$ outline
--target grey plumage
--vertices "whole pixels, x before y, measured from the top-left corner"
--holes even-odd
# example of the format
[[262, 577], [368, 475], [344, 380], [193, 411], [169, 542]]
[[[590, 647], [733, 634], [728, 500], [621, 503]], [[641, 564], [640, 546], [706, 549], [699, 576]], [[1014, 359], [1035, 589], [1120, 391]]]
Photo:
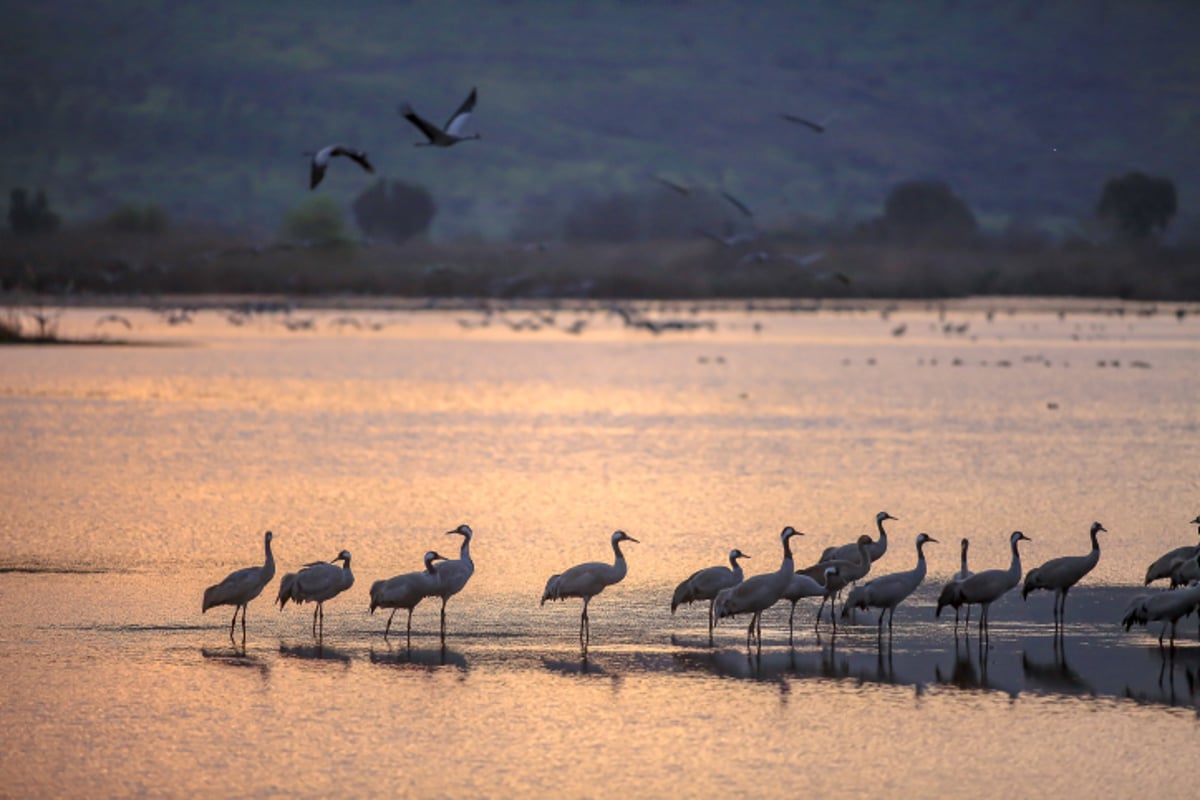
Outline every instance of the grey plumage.
[[[1200, 544], [1196, 544], [1174, 548], [1161, 556], [1149, 565], [1145, 577], [1145, 584], [1149, 585], [1153, 581], [1170, 577], [1172, 569], [1181, 561], [1188, 560], [1200, 554]], [[1198, 525], [1197, 533], [1200, 534], [1200, 516], [1198, 516], [1189, 523]]]
[[968, 556], [969, 540], [964, 537], [960, 543], [960, 568], [943, 587], [939, 595], [935, 611], [935, 617], [939, 617], [943, 607], [952, 606], [955, 611], [955, 634], [957, 635], [959, 620], [959, 612], [961, 607], [967, 605], [967, 622], [969, 626], [970, 605], [964, 602], [958, 594], [958, 584], [965, 580], [973, 575], [968, 566]]
[[712, 566], [696, 571], [678, 585], [674, 591], [670, 607], [672, 615], [681, 604], [690, 604], [696, 601], [708, 600], [708, 622], [709, 634], [711, 639], [714, 624], [713, 605], [716, 596], [721, 590], [740, 583], [744, 577], [744, 571], [737, 559], [750, 557], [735, 548], [729, 552], [730, 568], [723, 565]]
[[603, 562], [587, 562], [573, 566], [561, 573], [553, 575], [547, 582], [541, 600], [543, 606], [547, 600], [556, 601], [577, 597], [583, 600], [579, 634], [581, 646], [585, 649], [590, 641], [590, 624], [588, 614], [589, 601], [606, 588], [623, 580], [627, 573], [627, 564], [620, 547], [621, 542], [639, 543], [622, 530], [617, 530], [609, 537], [614, 554], [614, 561], [611, 565]]
[[713, 613], [716, 620], [746, 612], [752, 615], [747, 631], [747, 648], [757, 632], [757, 643], [761, 649], [761, 613], [778, 601], [787, 587], [794, 572], [794, 561], [790, 545], [790, 537], [804, 535], [787, 525], [780, 533], [783, 550], [783, 556], [779, 569], [774, 572], [751, 577], [734, 586], [721, 590], [714, 601]]
[[1179, 619], [1200, 607], [1200, 582], [1187, 588], [1165, 591], [1155, 594], [1139, 596], [1132, 601], [1126, 610], [1122, 623], [1127, 632], [1134, 624], [1145, 626], [1151, 622], [1160, 621], [1164, 623], [1158, 642], [1161, 648], [1168, 623], [1170, 627], [1170, 646], [1174, 648], [1176, 628]]
[[881, 576], [859, 586], [852, 590], [843, 606], [842, 614], [845, 618], [849, 613], [849, 609], [858, 608], [865, 610], [872, 608], [880, 609], [878, 628], [881, 634], [884, 615], [888, 614], [889, 634], [892, 628], [895, 609], [916, 590], [926, 576], [927, 566], [923, 551], [924, 545], [931, 542], [937, 543], [936, 539], [926, 533], [920, 533], [916, 538], [917, 562], [915, 567], [911, 570]]
[[444, 641], [446, 630], [446, 604], [449, 598], [462, 591], [474, 573], [474, 564], [470, 554], [470, 546], [473, 536], [472, 528], [463, 523], [453, 530], [446, 532], [446, 535], [458, 535], [463, 537], [458, 559], [447, 560], [437, 568], [437, 582], [434, 594], [441, 598], [440, 624], [441, 637]]
[[1090, 528], [1091, 551], [1084, 556], [1066, 556], [1052, 559], [1026, 573], [1021, 598], [1026, 599], [1031, 592], [1039, 590], [1049, 590], [1055, 592], [1054, 617], [1056, 626], [1061, 625], [1065, 614], [1065, 603], [1068, 591], [1097, 565], [1100, 555], [1100, 548], [1097, 536], [1098, 532], [1107, 530], [1098, 522], [1094, 522]]
[[1012, 555], [1009, 569], [996, 569], [981, 571], [963, 581], [957, 585], [955, 597], [960, 603], [975, 604], [982, 606], [978, 625], [981, 636], [986, 635], [988, 628], [990, 605], [1021, 582], [1021, 565], [1018, 544], [1021, 540], [1032, 541], [1020, 531], [1015, 531], [1009, 536]]
[[434, 561], [447, 560], [435, 551], [428, 551], [424, 556], [424, 570], [402, 574], [389, 579], [373, 582], [369, 592], [370, 600], [369, 611], [373, 614], [377, 608], [391, 608], [392, 612], [389, 616], [385, 629], [385, 641], [387, 641], [394, 616], [397, 610], [403, 609], [407, 610], [406, 636], [411, 640], [411, 622], [414, 609], [424, 598], [434, 595], [437, 589], [437, 574]]
[[273, 536], [272, 531], [267, 531], [264, 535], [265, 561], [263, 565], [244, 568], [231, 573], [219, 583], [207, 588], [204, 593], [202, 603], [202, 613], [215, 606], [233, 605], [235, 609], [230, 628], [230, 639], [234, 639], [234, 628], [240, 608], [242, 620], [242, 640], [245, 641], [245, 616], [248, 603], [259, 595], [275, 575], [275, 563], [271, 547]]
[[[344, 549], [330, 562], [312, 562], [296, 573], [285, 574], [281, 580], [277, 599], [281, 612], [289, 600], [297, 604], [313, 601], [316, 605], [313, 618], [313, 636], [320, 638], [323, 634], [323, 603], [348, 589], [353, 585], [354, 577], [351, 571], [351, 554]], [[339, 560], [344, 565], [340, 568], [335, 565]], [[318, 635], [318, 622], [321, 627]]]

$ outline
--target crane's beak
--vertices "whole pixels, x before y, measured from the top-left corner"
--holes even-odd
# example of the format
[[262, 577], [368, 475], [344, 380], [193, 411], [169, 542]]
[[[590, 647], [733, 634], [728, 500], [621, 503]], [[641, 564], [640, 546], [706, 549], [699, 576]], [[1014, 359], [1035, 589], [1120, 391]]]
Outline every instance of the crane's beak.
[[926, 542], [941, 543], [937, 539], [931, 536], [927, 538]]

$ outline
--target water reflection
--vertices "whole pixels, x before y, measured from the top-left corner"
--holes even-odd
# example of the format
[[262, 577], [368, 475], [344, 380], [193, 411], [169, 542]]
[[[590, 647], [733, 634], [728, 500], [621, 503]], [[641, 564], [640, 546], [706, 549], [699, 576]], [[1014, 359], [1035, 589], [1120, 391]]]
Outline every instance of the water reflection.
[[226, 648], [200, 648], [200, 653], [203, 658], [214, 663], [236, 668], [257, 670], [265, 681], [270, 675], [270, 663], [257, 655], [248, 655], [244, 647], [233, 646]]
[[463, 672], [468, 672], [469, 664], [467, 657], [459, 651], [444, 646], [436, 648], [416, 648], [406, 647], [381, 651], [374, 647], [370, 649], [368, 656], [371, 664], [390, 666], [434, 668], [452, 666]]
[[1053, 640], [1053, 657], [1049, 661], [1036, 658], [1029, 650], [1022, 650], [1022, 669], [1026, 688], [1035, 691], [1094, 696], [1098, 693], [1082, 674], [1072, 667], [1068, 660], [1066, 643], [1057, 630]]
[[611, 668], [597, 661], [585, 652], [578, 660], [554, 658], [547, 656], [542, 656], [541, 663], [545, 670], [567, 676], [586, 676], [610, 678], [613, 682], [614, 686], [620, 682], [622, 675]]
[[308, 645], [303, 644], [290, 646], [281, 642], [279, 646], [279, 654], [286, 658], [293, 658], [311, 661], [327, 661], [341, 663], [348, 667], [352, 660], [351, 654], [347, 652], [326, 646], [321, 641], [317, 643]]

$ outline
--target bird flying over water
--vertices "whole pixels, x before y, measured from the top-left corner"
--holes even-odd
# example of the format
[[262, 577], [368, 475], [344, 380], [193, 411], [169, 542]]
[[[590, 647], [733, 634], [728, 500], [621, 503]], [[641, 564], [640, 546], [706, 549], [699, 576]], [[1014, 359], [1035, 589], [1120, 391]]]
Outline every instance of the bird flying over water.
[[331, 159], [336, 156], [344, 156], [359, 164], [366, 172], [373, 173], [375, 168], [370, 164], [367, 154], [363, 151], [350, 148], [340, 145], [329, 145], [313, 153], [304, 153], [311, 156], [310, 181], [310, 189], [314, 189], [322, 180]]
[[464, 135], [463, 130], [471, 117], [477, 100], [477, 91], [473, 87], [469, 95], [447, 121], [443, 129], [417, 114], [410, 104], [405, 103], [399, 108], [400, 113], [426, 137], [427, 141], [414, 143], [418, 146], [449, 147], [461, 141], [481, 139], [479, 134]]

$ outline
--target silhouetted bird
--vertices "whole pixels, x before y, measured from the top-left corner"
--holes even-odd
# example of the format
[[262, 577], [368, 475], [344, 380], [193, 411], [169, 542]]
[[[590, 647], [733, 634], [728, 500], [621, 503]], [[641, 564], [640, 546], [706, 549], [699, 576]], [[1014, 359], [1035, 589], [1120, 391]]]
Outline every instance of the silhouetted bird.
[[331, 145], [323, 148], [314, 153], [304, 153], [311, 156], [310, 179], [310, 189], [314, 189], [322, 180], [331, 158], [338, 156], [344, 156], [356, 162], [367, 172], [374, 173], [374, 168], [370, 163], [365, 152], [345, 147], [341, 145]]
[[466, 135], [462, 133], [471, 116], [477, 100], [477, 93], [474, 87], [466, 99], [448, 120], [444, 128], [440, 128], [416, 113], [412, 106], [407, 103], [401, 106], [400, 113], [424, 135], [428, 141], [414, 143], [418, 146], [427, 146], [448, 147], [462, 141], [482, 138], [479, 134]]

